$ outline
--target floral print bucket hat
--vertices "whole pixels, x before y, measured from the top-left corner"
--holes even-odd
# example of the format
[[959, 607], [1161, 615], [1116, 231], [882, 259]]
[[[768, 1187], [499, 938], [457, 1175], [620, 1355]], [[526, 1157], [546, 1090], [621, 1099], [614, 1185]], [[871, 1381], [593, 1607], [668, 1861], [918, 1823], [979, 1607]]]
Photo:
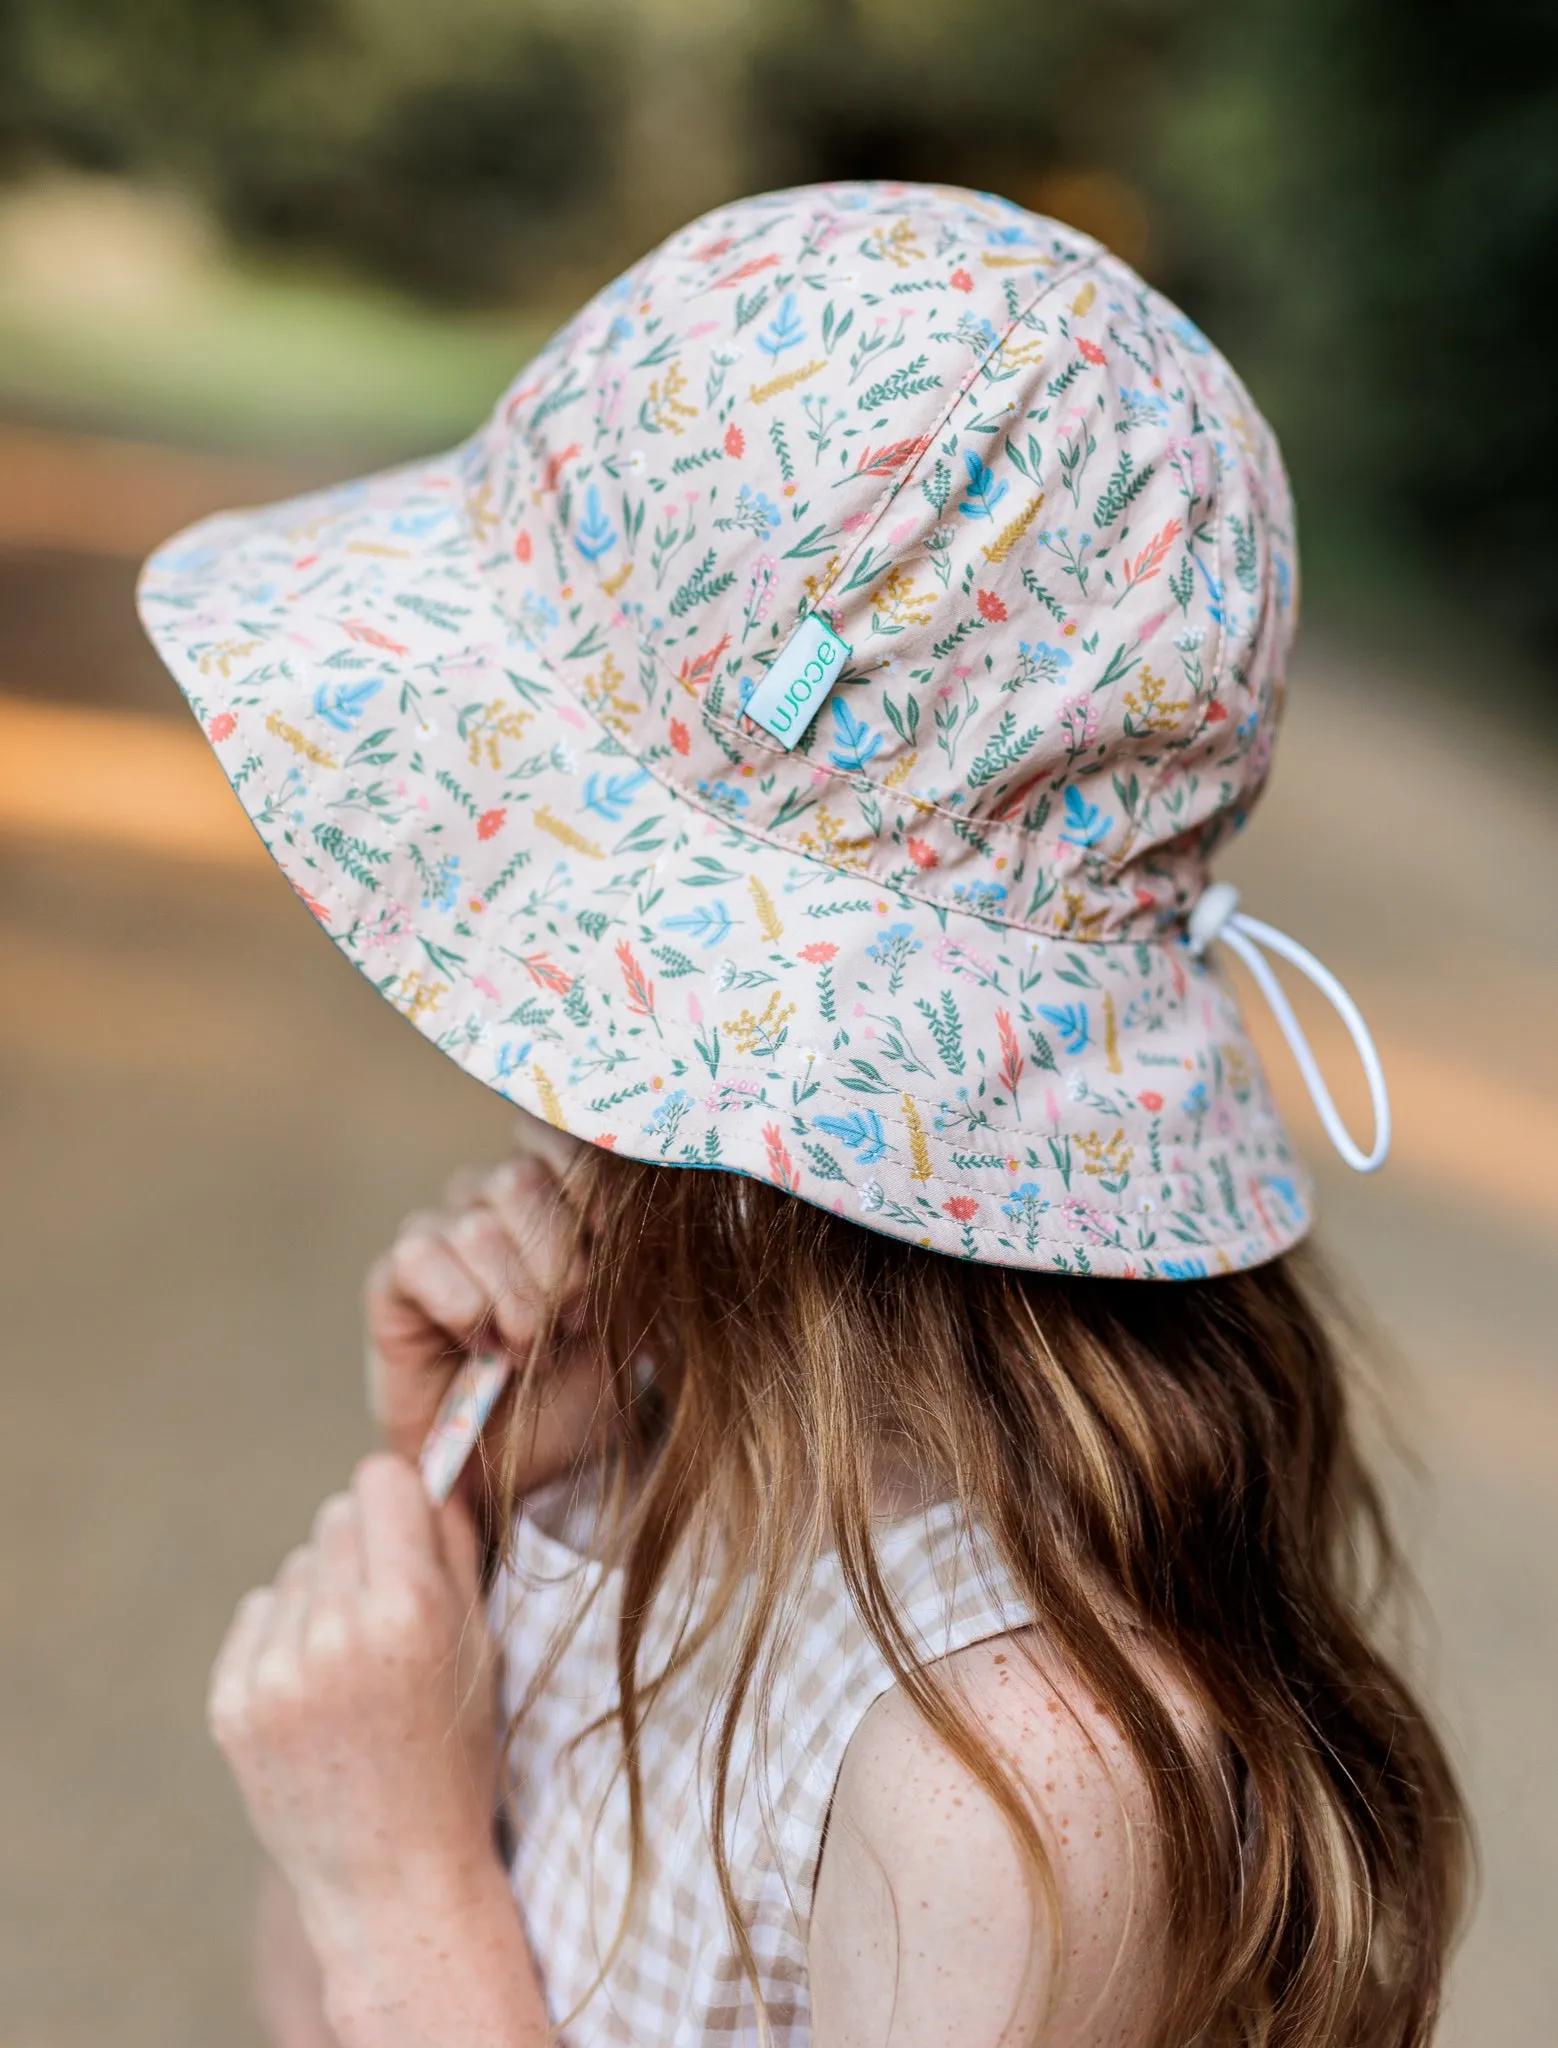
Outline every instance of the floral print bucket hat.
[[951, 189], [864, 183], [796, 190], [729, 205], [679, 233], [597, 296], [519, 376], [482, 429], [453, 453], [269, 509], [211, 518], [162, 548], [143, 572], [141, 613], [273, 857], [338, 946], [431, 1041], [504, 1096], [587, 1140], [643, 1159], [747, 1172], [873, 1228], [958, 1256], [1054, 1271], [1179, 1279], [1264, 1262], [1304, 1234], [1312, 1198], [1210, 941], [1233, 940], [1272, 981], [1255, 939], [1325, 971], [1207, 882], [1210, 854], [1244, 820], [1269, 768], [1296, 597], [1292, 508], [1275, 440], [1232, 371], [1191, 323], [1092, 239], [995, 198]]

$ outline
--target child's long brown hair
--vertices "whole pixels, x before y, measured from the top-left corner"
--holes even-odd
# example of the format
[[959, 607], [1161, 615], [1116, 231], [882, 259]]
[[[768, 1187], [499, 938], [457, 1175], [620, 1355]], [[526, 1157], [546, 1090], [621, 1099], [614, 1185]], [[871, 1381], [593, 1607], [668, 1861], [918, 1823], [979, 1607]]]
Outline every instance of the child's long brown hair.
[[[738, 1618], [728, 1683], [709, 1708], [718, 1786], [713, 1846], [735, 1938], [753, 1969], [725, 1851], [723, 1792], [742, 1710], [761, 1702], [789, 1591], [821, 1550], [836, 1548], [857, 1611], [905, 1693], [1003, 1810], [1033, 1870], [1036, 1902], [1056, 1895], [1031, 1805], [936, 1673], [914, 1665], [873, 1546], [873, 1489], [884, 1452], [921, 1473], [929, 1497], [954, 1497], [993, 1540], [1054, 1655], [1121, 1731], [1142, 1768], [1160, 1824], [1168, 1920], [1161, 2048], [1388, 2048], [1429, 2042], [1469, 1863], [1465, 1816], [1450, 1766], [1422, 1708], [1372, 1637], [1399, 1564], [1376, 1489], [1356, 1448], [1339, 1352], [1292, 1256], [1250, 1272], [1171, 1284], [1063, 1278], [957, 1261], [883, 1238], [750, 1179], [587, 1154], [571, 1175], [573, 1203], [592, 1220], [583, 1331], [614, 1369], [609, 1461], [618, 1476], [605, 1542], [623, 1573], [617, 1702], [637, 1868], [644, 1841], [638, 1735], [663, 1673], [643, 1670], [646, 1620], [679, 1551], [719, 1558], [705, 1624]], [[1217, 1756], [1193, 1747], [1164, 1699], [1163, 1670], [1189, 1691], [1217, 1739]]]

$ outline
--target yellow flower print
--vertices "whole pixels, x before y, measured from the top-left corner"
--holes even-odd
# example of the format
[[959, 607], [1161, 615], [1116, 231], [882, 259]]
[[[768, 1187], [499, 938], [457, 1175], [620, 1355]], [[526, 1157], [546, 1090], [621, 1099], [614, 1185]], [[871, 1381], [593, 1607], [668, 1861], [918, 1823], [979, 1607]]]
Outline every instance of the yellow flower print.
[[1126, 695], [1124, 729], [1131, 736], [1165, 733], [1174, 730], [1189, 705], [1189, 699], [1167, 700], [1164, 694], [1169, 687], [1166, 679], [1155, 675], [1143, 664], [1140, 685]]
[[468, 758], [473, 767], [484, 761], [495, 771], [504, 767], [500, 744], [503, 739], [519, 740], [533, 716], [529, 711], [514, 708], [508, 700], [497, 698], [461, 720], [462, 731], [467, 743]]
[[739, 1052], [745, 1056], [769, 1056], [782, 1045], [787, 1035], [789, 1019], [795, 1014], [796, 1004], [784, 1003], [777, 988], [770, 995], [761, 1013], [755, 1016], [750, 1009], [745, 1009], [726, 1025]]
[[602, 724], [620, 735], [629, 731], [629, 721], [642, 707], [628, 700], [623, 693], [626, 678], [614, 657], [608, 652], [603, 658], [598, 670], [586, 675], [583, 681], [582, 692], [585, 702]]

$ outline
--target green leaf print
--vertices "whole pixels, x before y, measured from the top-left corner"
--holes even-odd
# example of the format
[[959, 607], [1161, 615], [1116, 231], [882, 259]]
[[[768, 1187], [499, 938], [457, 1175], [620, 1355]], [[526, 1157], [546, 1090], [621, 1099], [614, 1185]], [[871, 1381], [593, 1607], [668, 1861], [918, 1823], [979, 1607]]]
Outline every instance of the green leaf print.
[[1015, 713], [1008, 708], [968, 771], [968, 783], [974, 787], [979, 787], [1014, 768], [1042, 737], [1043, 727], [1036, 725], [1017, 735]]

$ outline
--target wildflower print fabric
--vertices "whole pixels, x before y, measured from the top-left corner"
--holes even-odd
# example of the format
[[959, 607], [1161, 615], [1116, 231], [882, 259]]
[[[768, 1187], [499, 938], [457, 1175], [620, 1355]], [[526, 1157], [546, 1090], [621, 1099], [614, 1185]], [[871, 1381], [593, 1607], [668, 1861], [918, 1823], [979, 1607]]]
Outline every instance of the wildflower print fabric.
[[[700, 219], [599, 294], [521, 374], [481, 431], [453, 454], [267, 510], [210, 519], [154, 556], [142, 579], [142, 614], [268, 847], [338, 946], [426, 1036], [493, 1088], [584, 1138], [642, 1158], [748, 1172], [869, 1226], [958, 1256], [1064, 1272], [1180, 1278], [1262, 1262], [1303, 1234], [1310, 1201], [1227, 983], [1183, 938], [1214, 847], [1242, 823], [1268, 771], [1296, 591], [1291, 506], [1275, 441], [1232, 372], [1193, 325], [1095, 242], [996, 199], [948, 189], [859, 183], [767, 195]], [[792, 750], [743, 717], [743, 704], [809, 612], [820, 612], [852, 650], [839, 679]]]

